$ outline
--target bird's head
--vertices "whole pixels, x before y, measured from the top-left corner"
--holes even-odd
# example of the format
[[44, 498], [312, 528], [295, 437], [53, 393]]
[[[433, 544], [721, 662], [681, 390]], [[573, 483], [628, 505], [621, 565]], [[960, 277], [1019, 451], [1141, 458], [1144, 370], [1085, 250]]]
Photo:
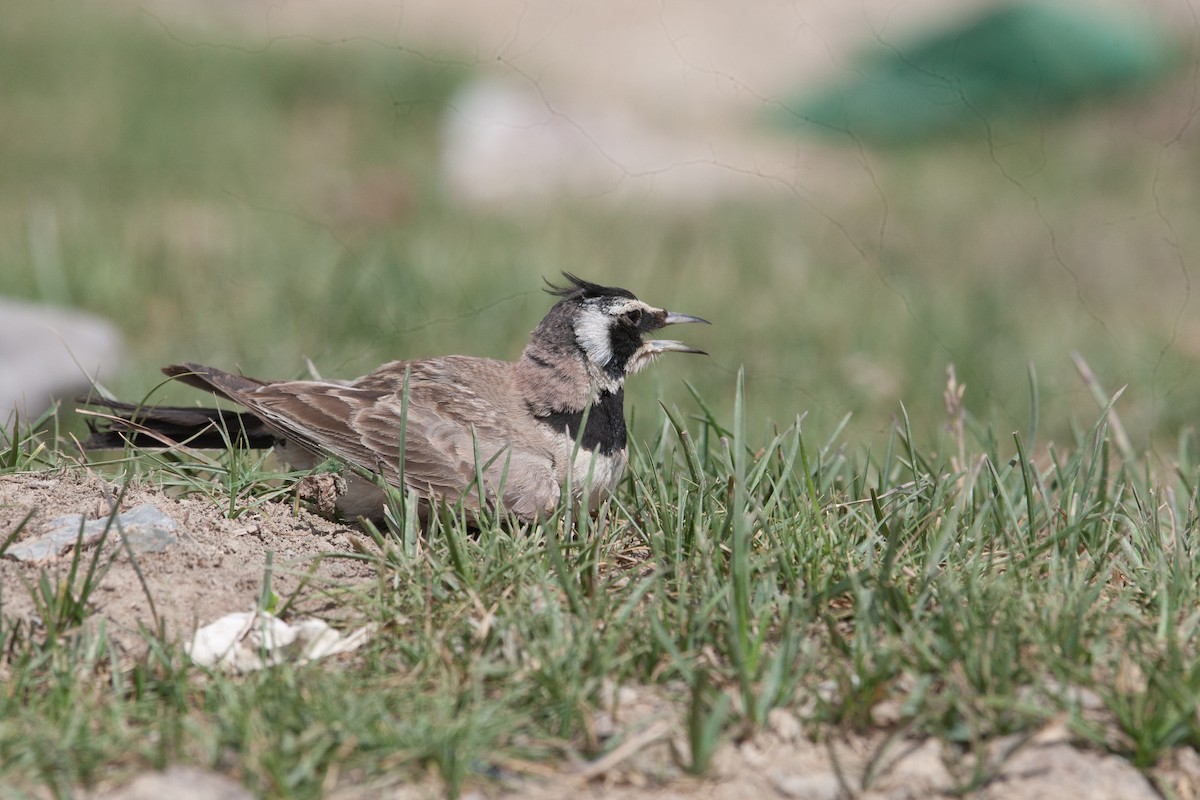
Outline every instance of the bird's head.
[[637, 372], [663, 353], [674, 352], [705, 354], [704, 351], [674, 340], [646, 338], [649, 334], [668, 325], [691, 322], [709, 324], [704, 319], [655, 307], [641, 301], [625, 289], [603, 286], [583, 280], [569, 273], [563, 273], [569, 284], [562, 286], [550, 284], [548, 290], [561, 298], [536, 332], [571, 339], [594, 378], [603, 388], [618, 389], [625, 378]]

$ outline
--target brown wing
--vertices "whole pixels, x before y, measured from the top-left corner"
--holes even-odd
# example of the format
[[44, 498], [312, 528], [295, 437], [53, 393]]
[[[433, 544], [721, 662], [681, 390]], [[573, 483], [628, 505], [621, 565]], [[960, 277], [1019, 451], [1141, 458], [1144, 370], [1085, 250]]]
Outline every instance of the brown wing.
[[[401, 408], [406, 368], [409, 394], [404, 457], [404, 483], [421, 493], [456, 501], [462, 496], [467, 507], [478, 508], [477, 459], [484, 478], [484, 503], [492, 506], [503, 487], [504, 506], [527, 520], [551, 510], [558, 501], [561, 479], [553, 450], [542, 428], [533, 423], [517, 388], [512, 363], [471, 357], [451, 356], [410, 362], [394, 362], [353, 383], [355, 389], [386, 392], [379, 401], [357, 415], [354, 425], [364, 445], [372, 452], [395, 456], [399, 451]], [[395, 483], [394, 469], [384, 471]]]
[[[552, 508], [558, 499], [560, 466], [536, 429], [523, 429], [520, 423], [528, 417], [513, 384], [512, 365], [507, 362], [454, 356], [408, 362], [393, 362], [349, 385], [310, 381], [292, 381], [265, 384], [199, 365], [183, 365], [190, 378], [247, 407], [288, 439], [312, 452], [333, 457], [357, 468], [382, 475], [391, 483], [398, 486], [402, 413], [407, 414], [403, 472], [405, 485], [426, 497], [440, 497], [452, 502], [462, 498], [468, 507], [477, 509], [476, 452], [485, 476], [485, 504], [493, 504], [502, 484], [506, 507], [527, 519]], [[409, 395], [407, 410], [401, 408], [406, 369]]]

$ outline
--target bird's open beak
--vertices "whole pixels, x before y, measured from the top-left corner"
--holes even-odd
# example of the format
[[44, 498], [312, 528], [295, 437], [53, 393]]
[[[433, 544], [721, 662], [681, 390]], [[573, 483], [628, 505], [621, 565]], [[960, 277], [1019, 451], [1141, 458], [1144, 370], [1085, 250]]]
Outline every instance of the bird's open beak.
[[711, 324], [708, 320], [695, 316], [668, 311], [663, 322], [664, 326], [668, 325], [686, 323], [694, 323]]
[[[650, 353], [654, 355], [667, 352], [676, 352], [708, 355], [707, 352], [675, 340], [648, 340], [646, 345]], [[694, 323], [711, 324], [705, 319], [695, 316], [673, 312], [665, 311], [660, 328], [669, 325], [687, 323]]]
[[674, 340], [648, 340], [645, 345], [649, 353], [655, 355], [667, 352], [676, 352], [708, 355], [706, 351], [690, 346], [682, 342]]

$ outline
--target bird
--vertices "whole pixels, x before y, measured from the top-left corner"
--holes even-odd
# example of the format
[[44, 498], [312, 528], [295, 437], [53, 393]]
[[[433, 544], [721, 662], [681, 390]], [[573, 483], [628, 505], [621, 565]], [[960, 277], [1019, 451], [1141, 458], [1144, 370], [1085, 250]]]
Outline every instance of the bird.
[[260, 380], [188, 361], [162, 368], [165, 375], [243, 407], [243, 411], [195, 407], [144, 407], [101, 398], [86, 401], [108, 413], [93, 413], [92, 436], [82, 444], [87, 449], [182, 443], [194, 448], [238, 446], [271, 448], [295, 470], [311, 470], [331, 459], [345, 466], [345, 485], [336, 498], [334, 514], [343, 519], [382, 520], [388, 498], [383, 484], [417, 495], [422, 520], [437, 504], [462, 507], [471, 519], [501, 508], [524, 524], [547, 519], [559, 508], [568, 485], [572, 504], [593, 509], [616, 489], [627, 464], [627, 430], [623, 407], [625, 381], [665, 352], [707, 354], [678, 340], [648, 338], [654, 331], [680, 323], [708, 323], [706, 319], [651, 306], [626, 289], [594, 283], [564, 271], [564, 285], [546, 281], [546, 290], [558, 299], [531, 333], [520, 357], [513, 361], [458, 355], [392, 361], [355, 380]]

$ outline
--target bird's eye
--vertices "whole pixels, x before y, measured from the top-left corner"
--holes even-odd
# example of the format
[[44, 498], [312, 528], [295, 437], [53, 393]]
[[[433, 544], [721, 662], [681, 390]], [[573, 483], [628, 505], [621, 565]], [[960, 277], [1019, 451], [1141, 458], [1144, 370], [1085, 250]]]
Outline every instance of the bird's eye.
[[640, 324], [642, 317], [642, 313], [641, 309], [635, 309], [637, 308], [627, 311], [622, 315], [625, 321], [636, 327]]

